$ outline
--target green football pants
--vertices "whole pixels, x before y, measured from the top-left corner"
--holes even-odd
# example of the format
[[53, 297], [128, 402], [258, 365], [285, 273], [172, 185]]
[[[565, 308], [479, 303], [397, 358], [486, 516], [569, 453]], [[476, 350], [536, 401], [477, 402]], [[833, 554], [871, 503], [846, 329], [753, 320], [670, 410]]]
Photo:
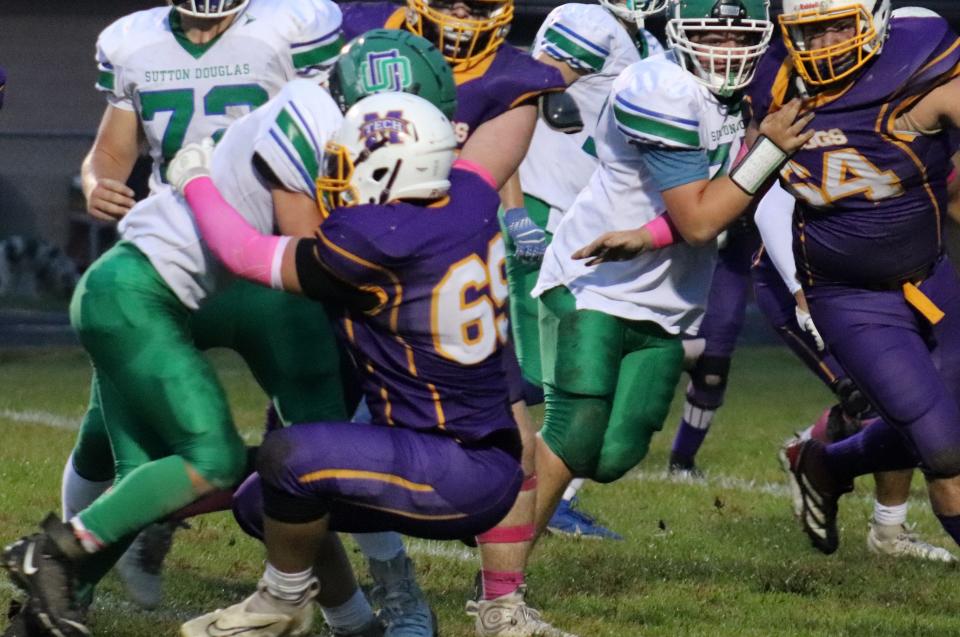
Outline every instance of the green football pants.
[[[198, 311], [189, 314], [189, 332], [196, 348], [202, 350], [222, 347], [234, 350], [244, 359], [254, 377], [272, 401], [284, 423], [348, 420], [342, 385], [341, 358], [331, 320], [322, 305], [308, 298], [271, 289], [242, 280], [234, 280], [207, 300]], [[73, 454], [73, 461], [76, 472], [88, 480], [105, 481], [114, 477], [114, 465], [97, 392], [92, 386], [89, 406], [82, 422]]]
[[631, 321], [597, 311], [576, 309], [574, 296], [566, 287], [558, 286], [540, 296], [540, 333], [543, 361], [546, 407], [542, 438], [551, 450], [564, 462], [574, 475], [605, 483], [618, 479], [642, 460], [646, 454], [653, 434], [662, 428], [681, 373], [683, 354], [680, 339], [665, 332], [660, 326], [648, 321]]
[[[503, 223], [502, 213], [500, 217], [506, 252], [506, 270], [509, 289], [510, 313], [510, 322], [516, 354], [524, 379], [538, 387], [542, 385], [541, 357], [538, 320], [538, 300], [530, 296], [539, 276], [540, 264], [523, 263], [514, 257], [515, 247]], [[525, 207], [532, 221], [545, 230], [549, 214], [549, 205], [541, 200], [529, 195], [524, 195]], [[552, 238], [552, 234], [547, 231], [546, 236], [548, 245]]]

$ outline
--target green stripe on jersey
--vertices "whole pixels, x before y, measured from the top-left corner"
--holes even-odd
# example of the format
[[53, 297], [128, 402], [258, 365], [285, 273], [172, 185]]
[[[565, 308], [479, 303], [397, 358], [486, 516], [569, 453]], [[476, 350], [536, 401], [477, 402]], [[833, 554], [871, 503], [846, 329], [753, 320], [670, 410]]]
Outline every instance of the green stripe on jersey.
[[559, 48], [593, 70], [598, 71], [604, 66], [605, 58], [592, 52], [576, 43], [557, 30], [550, 28], [545, 33], [544, 37]]
[[280, 129], [289, 140], [297, 152], [304, 166], [311, 178], [315, 180], [318, 175], [317, 153], [300, 127], [285, 108], [278, 113], [276, 121]]
[[327, 44], [302, 52], [293, 54], [292, 59], [295, 68], [300, 69], [317, 65], [333, 59], [337, 56], [344, 43], [342, 37], [338, 36], [336, 39]]
[[643, 116], [628, 112], [615, 105], [614, 110], [615, 118], [622, 126], [635, 131], [643, 135], [659, 137], [688, 147], [699, 148], [701, 144], [698, 131], [685, 129]]
[[711, 178], [717, 178], [726, 175], [728, 167], [727, 164], [729, 159], [732, 142], [727, 142], [708, 152], [708, 161], [710, 167], [720, 165], [720, 170]]
[[115, 74], [111, 71], [101, 71], [98, 76], [96, 85], [104, 89], [112, 91], [115, 85]]

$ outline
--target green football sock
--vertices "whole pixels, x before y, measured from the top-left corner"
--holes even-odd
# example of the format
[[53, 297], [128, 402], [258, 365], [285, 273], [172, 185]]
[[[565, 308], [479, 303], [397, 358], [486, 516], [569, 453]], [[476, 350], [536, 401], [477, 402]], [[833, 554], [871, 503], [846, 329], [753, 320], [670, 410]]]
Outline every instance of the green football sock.
[[79, 515], [82, 524], [101, 542], [107, 545], [113, 544], [151, 524], [162, 519], [195, 500], [197, 496], [188, 474], [186, 461], [179, 456], [171, 456], [149, 462], [135, 469], [118, 482], [113, 489], [102, 496]]

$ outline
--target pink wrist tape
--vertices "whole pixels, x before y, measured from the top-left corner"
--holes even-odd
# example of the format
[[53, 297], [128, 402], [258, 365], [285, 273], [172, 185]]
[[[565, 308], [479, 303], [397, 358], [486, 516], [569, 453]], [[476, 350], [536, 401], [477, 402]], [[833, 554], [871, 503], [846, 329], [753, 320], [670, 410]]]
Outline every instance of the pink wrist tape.
[[266, 236], [261, 234], [246, 221], [221, 195], [209, 177], [199, 177], [190, 181], [184, 189], [184, 195], [195, 217], [201, 236], [210, 249], [231, 273], [272, 288], [282, 289], [280, 270], [283, 252], [291, 237]]
[[643, 226], [651, 235], [653, 243], [652, 248], [657, 249], [671, 245], [683, 239], [670, 218], [668, 213], [663, 213]]

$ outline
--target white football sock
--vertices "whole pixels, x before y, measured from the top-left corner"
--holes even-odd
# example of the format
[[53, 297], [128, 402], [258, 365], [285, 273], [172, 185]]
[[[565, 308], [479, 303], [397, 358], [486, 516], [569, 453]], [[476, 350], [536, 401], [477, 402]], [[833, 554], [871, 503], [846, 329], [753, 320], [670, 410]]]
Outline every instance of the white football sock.
[[873, 519], [877, 524], [887, 526], [898, 526], [904, 524], [907, 518], [908, 504], [905, 502], [899, 505], [890, 506], [886, 506], [875, 500]]
[[62, 518], [65, 521], [72, 519], [81, 511], [88, 507], [102, 494], [112, 486], [114, 480], [100, 481], [90, 481], [78, 474], [74, 466], [72, 452], [67, 460], [63, 470], [61, 490]]
[[322, 613], [326, 621], [335, 632], [342, 633], [355, 633], [369, 624], [374, 616], [371, 606], [362, 591], [358, 588], [350, 599], [342, 605], [330, 608], [321, 607]]
[[316, 581], [311, 568], [295, 573], [286, 573], [277, 569], [268, 561], [262, 580], [269, 594], [279, 600], [290, 603], [296, 603], [304, 598], [310, 588]]
[[568, 502], [574, 498], [579, 490], [580, 490], [586, 481], [582, 478], [575, 478], [570, 483], [566, 489], [562, 497], [563, 500]]
[[378, 533], [356, 533], [352, 535], [362, 552], [367, 558], [382, 561], [388, 561], [398, 556], [404, 552], [404, 546], [402, 537], [399, 533], [391, 532], [380, 532]]

